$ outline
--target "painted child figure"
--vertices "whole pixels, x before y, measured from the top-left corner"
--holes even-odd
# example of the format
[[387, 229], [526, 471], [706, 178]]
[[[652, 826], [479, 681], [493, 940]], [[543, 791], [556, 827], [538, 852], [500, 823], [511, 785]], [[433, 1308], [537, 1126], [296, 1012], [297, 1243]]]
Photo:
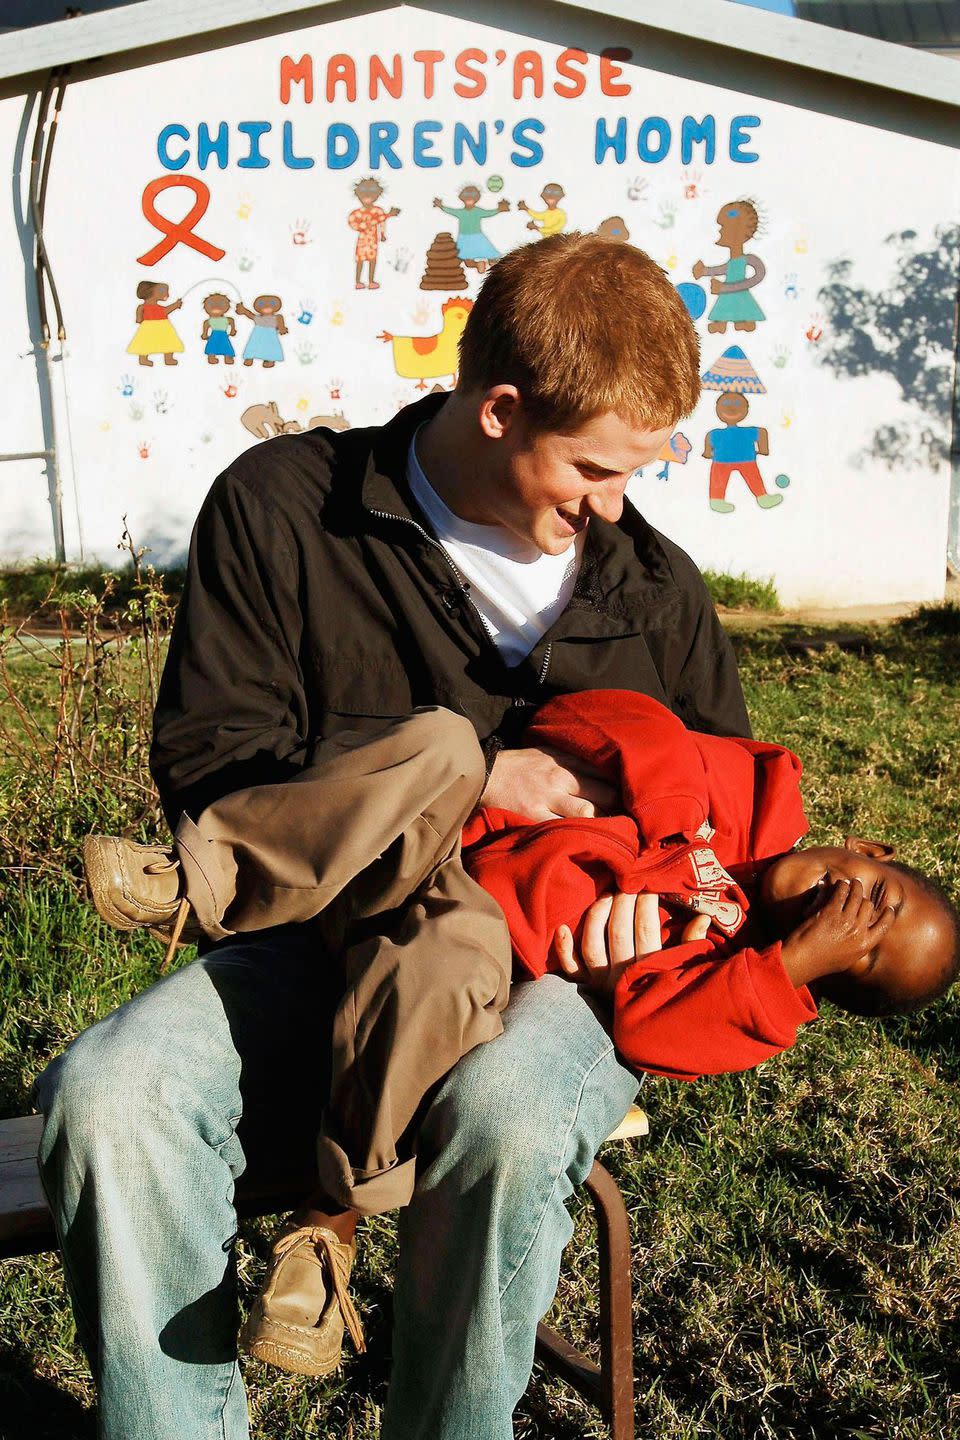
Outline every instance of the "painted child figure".
[[252, 311], [241, 302], [236, 303], [236, 312], [253, 321], [253, 328], [244, 347], [243, 362], [245, 366], [251, 366], [257, 360], [261, 361], [264, 368], [272, 368], [275, 363], [283, 361], [284, 356], [279, 337], [288, 333], [281, 309], [282, 302], [279, 296], [265, 294], [255, 298]]
[[725, 498], [730, 477], [735, 472], [742, 476], [761, 509], [772, 509], [782, 503], [784, 496], [767, 492], [756, 459], [758, 454], [769, 455], [769, 439], [767, 429], [760, 427], [746, 427], [741, 424], [749, 412], [749, 403], [743, 394], [728, 391], [721, 394], [716, 403], [716, 413], [725, 428], [709, 430], [705, 438], [703, 456], [711, 460], [710, 477], [710, 509], [721, 514], [734, 512], [735, 506]]
[[500, 200], [495, 209], [483, 208], [479, 206], [481, 192], [475, 184], [462, 187], [458, 197], [462, 203], [460, 208], [445, 206], [439, 196], [434, 198], [433, 205], [458, 221], [457, 249], [459, 257], [464, 264], [483, 274], [491, 264], [500, 258], [500, 253], [482, 230], [482, 221], [508, 211], [511, 203], [505, 199]]
[[757, 255], [744, 253], [744, 245], [755, 235], [759, 225], [759, 217], [753, 202], [743, 199], [724, 205], [716, 216], [719, 227], [718, 246], [729, 249], [730, 259], [720, 265], [708, 266], [698, 260], [691, 269], [694, 279], [711, 276], [710, 291], [718, 297], [708, 316], [708, 332], [725, 333], [728, 322], [732, 322], [736, 330], [753, 332], [758, 322], [766, 318], [751, 292], [766, 275], [765, 266]]
[[168, 316], [182, 307], [182, 298], [169, 305], [163, 304], [169, 298], [169, 286], [161, 282], [143, 281], [138, 284], [136, 293], [139, 303], [136, 312], [137, 329], [125, 353], [138, 356], [139, 364], [143, 366], [152, 366], [153, 362], [149, 357], [153, 354], [163, 354], [165, 365], [172, 366], [177, 365], [176, 354], [184, 350], [184, 345]]
[[215, 293], [206, 297], [202, 304], [207, 317], [203, 324], [200, 338], [205, 341], [204, 353], [207, 357], [209, 364], [216, 365], [222, 357], [226, 365], [234, 364], [235, 356], [232, 338], [236, 333], [235, 321], [228, 315], [230, 300], [225, 294]]
[[[355, 251], [355, 289], [380, 289], [379, 282], [374, 281], [380, 243], [386, 239], [386, 221], [402, 213], [396, 206], [386, 211], [377, 203], [383, 194], [383, 188], [377, 179], [371, 176], [360, 180], [354, 188], [354, 194], [360, 205], [348, 214], [348, 226], [358, 233]], [[362, 276], [365, 264], [367, 268], [367, 283], [363, 283]]]
[[545, 238], [563, 231], [567, 222], [567, 213], [559, 206], [566, 193], [558, 183], [550, 182], [543, 187], [540, 195], [546, 209], [540, 210], [530, 209], [522, 199], [518, 203], [518, 208], [528, 214], [527, 228], [536, 232]]

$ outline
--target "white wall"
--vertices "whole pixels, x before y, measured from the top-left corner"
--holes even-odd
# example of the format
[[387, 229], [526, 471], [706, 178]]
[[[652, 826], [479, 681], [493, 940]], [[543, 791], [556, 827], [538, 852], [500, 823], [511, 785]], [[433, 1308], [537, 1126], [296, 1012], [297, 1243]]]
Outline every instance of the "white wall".
[[[457, 228], [431, 201], [454, 205], [461, 185], [480, 184], [483, 207], [508, 199], [511, 210], [483, 223], [499, 250], [535, 240], [515, 202], [537, 205], [545, 182], [563, 185], [569, 228], [591, 229], [615, 214], [678, 283], [693, 283], [692, 265], [723, 262], [715, 217], [724, 203], [749, 196], [760, 208], [763, 230], [745, 247], [763, 260], [767, 275], [751, 293], [766, 316], [752, 332], [707, 333], [707, 313], [697, 321], [706, 369], [727, 347], [740, 344], [767, 391], [751, 397], [748, 421], [769, 431], [770, 456], [758, 460], [767, 491], [784, 498], [778, 508], [760, 509], [737, 474], [729, 482], [730, 514], [710, 509], [704, 435], [718, 426], [711, 391], [680, 428], [692, 447], [686, 465], [652, 466], [630, 486], [633, 500], [705, 567], [772, 577], [786, 603], [858, 604], [942, 595], [949, 477], [947, 464], [917, 445], [910, 469], [869, 458], [870, 437], [885, 423], [946, 435], [947, 416], [924, 416], [887, 375], [837, 379], [821, 362], [830, 331], [817, 340], [818, 292], [830, 261], [852, 258], [851, 282], [874, 290], [888, 286], [898, 258], [886, 236], [910, 228], [923, 248], [956, 211], [960, 161], [943, 146], [644, 68], [642, 54], [602, 81], [599, 58], [590, 56], [583, 95], [565, 99], [553, 90], [561, 48], [447, 16], [397, 9], [71, 82], [61, 123], [47, 204], [47, 236], [70, 334], [64, 363], [53, 366], [69, 550], [79, 550], [72, 491], [77, 491], [87, 552], [111, 560], [126, 512], [135, 536], [162, 560], [182, 552], [196, 510], [214, 474], [256, 439], [239, 422], [247, 407], [274, 402], [287, 422], [339, 410], [355, 425], [382, 420], [420, 392], [397, 373], [382, 330], [404, 337], [439, 333], [450, 292], [420, 290], [425, 253], [437, 232]], [[204, 296], [219, 289], [249, 305], [258, 293], [279, 294], [288, 329], [276, 367], [239, 363], [251, 322], [235, 316], [237, 362], [209, 365], [200, 336]], [[5, 451], [44, 444], [23, 291], [19, 279], [10, 296], [0, 355]], [[370, 172], [370, 123], [395, 125], [398, 168], [379, 163], [385, 208], [400, 207], [379, 247], [375, 291], [354, 289], [353, 185]], [[153, 267], [137, 261], [163, 237], [140, 208], [147, 183], [166, 176], [199, 178], [210, 196], [195, 233], [226, 252], [215, 261], [180, 243]], [[53, 551], [43, 466], [0, 466], [1, 553], [6, 559]], [[136, 287], [143, 280], [163, 281], [185, 306], [170, 318], [185, 347], [176, 367], [142, 367], [125, 350], [135, 331]], [[340, 51], [357, 62], [358, 99], [325, 99], [326, 60]], [[403, 95], [367, 98], [369, 55], [404, 61]], [[513, 98], [513, 60], [523, 50], [537, 51], [545, 66], [544, 94]], [[681, 154], [683, 117], [716, 120], [716, 156], [707, 164], [701, 144], [686, 165]], [[308, 105], [300, 85], [281, 103], [282, 56], [313, 56], [315, 97]], [[350, 126], [360, 142], [355, 164], [328, 168], [329, 126]], [[200, 124], [227, 127], [229, 159], [197, 165]], [[0, 261], [6, 274], [23, 273], [14, 217], [0, 211]], [[612, 133], [626, 119], [628, 158], [595, 158], [597, 121]], [[475, 136], [487, 126], [487, 158], [453, 161], [456, 123]], [[24, 101], [0, 101], [0, 140], [12, 157]], [[157, 197], [157, 209], [181, 217], [194, 197], [178, 187]], [[651, 116], [672, 128], [667, 156], [655, 161], [664, 125], [648, 123], [646, 159], [636, 151], [638, 132]], [[270, 122], [259, 144], [267, 165], [248, 167], [249, 122]], [[431, 99], [414, 51], [441, 50]], [[187, 153], [183, 170], [167, 169], [158, 156], [158, 135], [171, 124], [185, 127], [165, 145], [170, 164]], [[739, 126], [741, 161], [730, 156], [731, 125], [744, 115], [760, 121]], [[455, 57], [472, 48], [489, 57], [472, 71]], [[609, 20], [605, 44], [626, 43]], [[630, 95], [603, 94], [617, 83], [630, 85]], [[523, 122], [529, 143], [510, 138]], [[285, 164], [284, 122], [292, 126]]]

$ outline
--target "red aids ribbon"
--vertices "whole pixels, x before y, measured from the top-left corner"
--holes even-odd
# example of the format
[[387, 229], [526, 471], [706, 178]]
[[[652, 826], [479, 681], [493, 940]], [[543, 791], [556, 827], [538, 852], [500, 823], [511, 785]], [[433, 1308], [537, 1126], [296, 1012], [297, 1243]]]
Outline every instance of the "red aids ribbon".
[[[219, 261], [226, 252], [195, 235], [193, 229], [207, 211], [210, 198], [209, 188], [200, 180], [184, 175], [171, 175], [153, 180], [145, 187], [142, 198], [142, 210], [147, 221], [166, 236], [152, 248], [138, 258], [137, 264], [152, 267], [178, 244], [186, 244], [212, 260]], [[193, 193], [196, 201], [182, 221], [171, 221], [157, 210], [154, 202], [160, 193], [172, 187], [185, 187]]]

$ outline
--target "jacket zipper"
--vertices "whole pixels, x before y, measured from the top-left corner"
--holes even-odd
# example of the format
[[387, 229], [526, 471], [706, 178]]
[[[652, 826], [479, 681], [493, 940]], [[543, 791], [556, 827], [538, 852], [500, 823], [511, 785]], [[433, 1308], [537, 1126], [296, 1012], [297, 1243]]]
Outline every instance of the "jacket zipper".
[[[538, 825], [525, 830], [521, 836], [516, 837], [514, 832], [508, 832], [513, 842], [511, 848], [517, 850], [536, 843], [541, 836], [543, 825], [555, 826], [562, 823], [566, 831], [577, 830], [592, 835], [595, 840], [598, 835], [593, 823], [589, 824], [559, 816], [555, 821], [542, 822]], [[604, 845], [610, 845], [620, 849], [632, 859], [637, 860], [638, 854], [631, 845], [617, 837], [609, 834], [603, 834], [601, 838]], [[482, 854], [494, 848], [492, 843], [479, 852]], [[605, 817], [595, 817], [602, 821]], [[652, 869], [660, 868], [655, 865]]]
[[485, 621], [477, 606], [472, 600], [459, 572], [444, 547], [417, 522], [411, 518], [377, 510], [371, 510], [371, 513], [379, 518], [410, 525], [432, 546], [438, 550], [453, 575], [457, 588], [463, 598], [477, 616], [484, 634], [491, 645], [496, 648]]
[[[418, 523], [414, 519], [378, 510], [371, 510], [370, 513], [379, 518], [410, 525], [432, 546], [439, 551], [451, 572], [460, 594], [476, 615], [489, 644], [500, 654], [481, 613], [466, 588], [459, 572], [445, 548]], [[544, 683], [549, 665], [553, 642], [547, 644], [537, 682], [541, 687]]]

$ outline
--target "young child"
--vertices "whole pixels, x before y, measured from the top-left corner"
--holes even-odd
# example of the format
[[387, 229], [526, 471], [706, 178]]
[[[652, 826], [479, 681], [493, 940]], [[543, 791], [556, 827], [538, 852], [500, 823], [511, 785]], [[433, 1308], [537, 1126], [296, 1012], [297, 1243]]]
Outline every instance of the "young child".
[[[793, 1044], [800, 1025], [817, 1017], [816, 994], [858, 1014], [903, 1014], [943, 995], [960, 971], [960, 916], [935, 882], [895, 861], [892, 846], [851, 838], [844, 847], [795, 848], [808, 829], [799, 793], [800, 761], [783, 747], [694, 733], [660, 703], [632, 692], [594, 691], [558, 697], [541, 708], [525, 735], [525, 743], [561, 750], [593, 766], [623, 794], [623, 815], [532, 824], [506, 811], [480, 810], [463, 832], [467, 871], [499, 902], [507, 918], [516, 961], [527, 974], [564, 973], [613, 994], [613, 1035], [623, 1058], [638, 1070], [691, 1079], [704, 1074], [747, 1069]], [[616, 891], [657, 895], [665, 948], [594, 971], [575, 962], [573, 936], [600, 897]], [[702, 917], [701, 939], [683, 940], [691, 912]]]

